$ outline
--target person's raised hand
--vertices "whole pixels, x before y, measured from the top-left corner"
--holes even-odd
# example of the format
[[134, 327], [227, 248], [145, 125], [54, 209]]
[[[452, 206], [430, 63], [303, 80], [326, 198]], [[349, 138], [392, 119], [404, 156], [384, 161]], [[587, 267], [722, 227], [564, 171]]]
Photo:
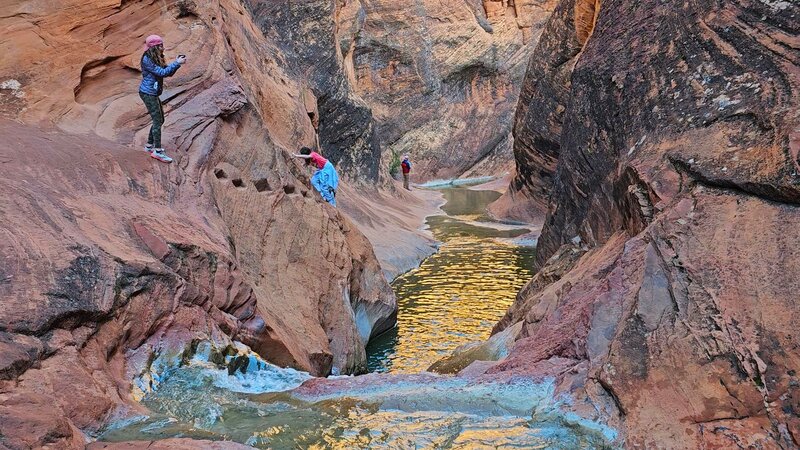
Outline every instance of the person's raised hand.
[[180, 55], [176, 58], [176, 62], [181, 65], [183, 65], [186, 61], [186, 56], [184, 55]]

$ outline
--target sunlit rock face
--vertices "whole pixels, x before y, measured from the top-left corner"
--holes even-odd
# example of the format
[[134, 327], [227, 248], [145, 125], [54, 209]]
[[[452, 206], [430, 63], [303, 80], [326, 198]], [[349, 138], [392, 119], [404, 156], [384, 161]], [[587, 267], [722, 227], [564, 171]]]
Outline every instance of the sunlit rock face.
[[[528, 73], [517, 120], [518, 166], [533, 200], [549, 209], [537, 251], [540, 273], [530, 282], [497, 330], [521, 320], [524, 328], [509, 358], [488, 373], [525, 372], [557, 358], [573, 360], [572, 368], [561, 373], [563, 390], [585, 394], [587, 410], [601, 410], [621, 423], [628, 448], [797, 447], [800, 428], [797, 416], [800, 357], [794, 326], [798, 319], [798, 221], [800, 217], [796, 159], [799, 117], [800, 56], [797, 52], [800, 6], [791, 2], [695, 2], [627, 1], [603, 2], [591, 33], [575, 16], [583, 5], [569, 0], [558, 6], [540, 43], [547, 46], [552, 32], [564, 66]], [[543, 182], [547, 173], [554, 173], [552, 186]]]
[[338, 50], [343, 57], [345, 70], [354, 89], [372, 109], [377, 125], [376, 131], [384, 146], [384, 160], [391, 161], [391, 154], [409, 153], [416, 164], [414, 168], [415, 180], [456, 177], [487, 157], [492, 163], [476, 170], [473, 175], [491, 173], [508, 168], [510, 160], [510, 137], [511, 121], [527, 59], [555, 2], [551, 0], [536, 0], [527, 2], [462, 0], [450, 2], [428, 1], [339, 1], [337, 21]]
[[[1, 15], [3, 56], [0, 60], [0, 161], [7, 174], [0, 178], [0, 300], [0, 392], [0, 446], [15, 448], [83, 448], [88, 434], [125, 408], [133, 408], [130, 382], [158, 354], [178, 355], [194, 339], [209, 339], [224, 346], [234, 339], [243, 341], [271, 361], [320, 374], [362, 372], [366, 366], [364, 346], [369, 337], [394, 324], [395, 299], [367, 240], [343, 215], [310, 192], [306, 169], [290, 158], [287, 151], [316, 143], [312, 114], [318, 109], [313, 93], [238, 1], [208, 2], [5, 2]], [[169, 60], [184, 52], [190, 61], [166, 83], [164, 144], [176, 161], [169, 166], [156, 162], [141, 150], [149, 122], [137, 93], [143, 38], [153, 32], [163, 35]]]
[[321, 142], [332, 159], [357, 181], [373, 181], [386, 175], [394, 157], [410, 152], [415, 163], [414, 172], [417, 181], [458, 176], [486, 158], [486, 163], [474, 169], [473, 174], [493, 174], [509, 168], [511, 119], [527, 59], [555, 2], [551, 0], [538, 0], [523, 2], [462, 0], [446, 3], [434, 1], [369, 1], [353, 0], [300, 2], [248, 0], [246, 4], [263, 32], [277, 43], [283, 54], [309, 83], [319, 101], [318, 119]]

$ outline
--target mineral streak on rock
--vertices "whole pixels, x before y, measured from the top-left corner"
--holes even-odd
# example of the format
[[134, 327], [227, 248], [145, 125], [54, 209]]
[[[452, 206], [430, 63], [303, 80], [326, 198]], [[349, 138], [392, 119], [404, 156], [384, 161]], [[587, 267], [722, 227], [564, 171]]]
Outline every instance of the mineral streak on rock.
[[488, 369], [488, 374], [525, 373], [565, 359], [573, 360], [573, 370], [552, 374], [560, 378], [561, 390], [583, 399], [572, 406], [594, 417], [608, 416], [623, 430], [627, 448], [796, 448], [800, 442], [799, 400], [800, 341], [793, 331], [800, 314], [797, 303], [800, 205], [795, 145], [800, 118], [800, 6], [791, 2], [742, 1], [724, 2], [605, 1], [588, 21], [591, 2], [563, 1], [556, 9], [531, 60], [516, 118], [515, 145], [518, 174], [509, 191], [547, 214], [537, 249], [540, 272], [524, 289], [495, 332], [521, 321], [524, 328], [509, 358]]

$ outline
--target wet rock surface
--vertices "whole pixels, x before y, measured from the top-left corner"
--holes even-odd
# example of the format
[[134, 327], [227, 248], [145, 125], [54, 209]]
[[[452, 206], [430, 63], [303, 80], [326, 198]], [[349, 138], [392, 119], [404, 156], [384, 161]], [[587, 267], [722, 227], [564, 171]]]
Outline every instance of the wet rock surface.
[[[554, 41], [562, 65], [538, 70], [544, 62], [532, 60], [515, 125], [519, 176], [512, 186], [536, 205], [547, 205], [548, 213], [537, 249], [540, 272], [523, 291], [496, 331], [520, 321], [525, 325], [509, 358], [488, 370], [488, 374], [523, 373], [567, 359], [573, 369], [550, 372], [562, 381], [559, 389], [583, 398], [573, 406], [592, 415], [608, 415], [622, 428], [628, 448], [795, 448], [800, 442], [800, 423], [797, 418], [799, 343], [791, 325], [797, 321], [797, 223], [800, 218], [796, 157], [792, 144], [800, 119], [798, 115], [800, 8], [792, 2], [602, 2], [592, 32], [575, 19], [581, 5], [571, 0], [560, 3], [547, 27], [538, 52]], [[552, 186], [541, 182], [554, 173]], [[540, 169], [549, 176], [537, 178]]]
[[116, 443], [110, 443], [98, 442], [87, 445], [85, 450], [191, 450], [200, 448], [212, 450], [237, 450], [252, 449], [252, 447], [232, 442], [225, 442], [194, 439], [186, 439], [174, 438], [154, 441], [136, 441]]

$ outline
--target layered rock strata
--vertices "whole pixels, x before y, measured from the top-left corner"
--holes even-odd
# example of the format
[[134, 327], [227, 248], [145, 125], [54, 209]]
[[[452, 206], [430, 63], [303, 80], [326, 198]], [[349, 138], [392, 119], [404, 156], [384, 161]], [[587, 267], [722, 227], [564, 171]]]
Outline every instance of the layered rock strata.
[[264, 33], [278, 45], [283, 56], [308, 83], [319, 102], [318, 111], [309, 112], [320, 133], [320, 142], [334, 162], [355, 182], [370, 183], [385, 178], [391, 165], [402, 153], [410, 153], [416, 163], [414, 173], [418, 181], [457, 177], [486, 158], [502, 161], [482, 170], [494, 173], [505, 168], [511, 157], [510, 123], [526, 61], [555, 2], [551, 0], [521, 2], [461, 0], [447, 4], [430, 1], [321, 0], [299, 3], [280, 1], [247, 0], [245, 4]]
[[[384, 164], [388, 165], [403, 153], [411, 153], [416, 181], [457, 177], [488, 157], [507, 162], [511, 160], [510, 125], [526, 61], [555, 2], [551, 0], [518, 1], [492, 0], [461, 0], [453, 2], [419, 1], [353, 0], [338, 2], [336, 38], [349, 84], [372, 110], [376, 126], [375, 132], [384, 146]], [[484, 171], [504, 170], [505, 165], [500, 161]]]
[[503, 218], [535, 223], [541, 223], [546, 213], [559, 153], [563, 121], [569, 94], [571, 75], [581, 50], [587, 39], [590, 31], [580, 25], [581, 6], [588, 7], [587, 2], [562, 2], [555, 8], [552, 16], [546, 25], [539, 42], [532, 54], [522, 86], [514, 119], [513, 144], [516, 167], [512, 181], [503, 197], [490, 208], [493, 214]]

